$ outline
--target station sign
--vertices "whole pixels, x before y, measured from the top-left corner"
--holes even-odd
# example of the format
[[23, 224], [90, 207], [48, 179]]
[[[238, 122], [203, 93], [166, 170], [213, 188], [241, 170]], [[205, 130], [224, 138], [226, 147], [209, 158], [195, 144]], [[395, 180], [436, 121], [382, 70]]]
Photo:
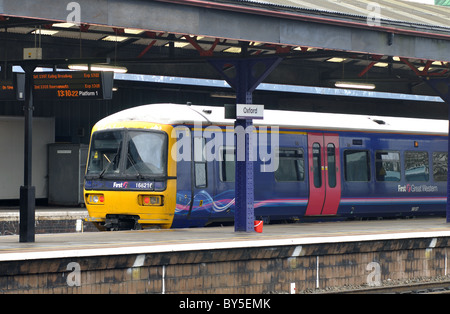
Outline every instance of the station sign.
[[51, 100], [85, 99], [86, 100], [90, 99], [94, 100], [105, 99], [111, 99], [112, 97], [113, 78], [114, 74], [113, 72], [94, 71], [60, 71], [56, 72], [41, 72], [33, 74], [34, 86], [33, 91], [33, 95], [36, 100], [46, 99]]
[[264, 105], [248, 104], [237, 104], [236, 107], [236, 118], [239, 119], [263, 119], [264, 107]]
[[264, 105], [252, 104], [225, 104], [225, 119], [263, 119], [264, 109]]

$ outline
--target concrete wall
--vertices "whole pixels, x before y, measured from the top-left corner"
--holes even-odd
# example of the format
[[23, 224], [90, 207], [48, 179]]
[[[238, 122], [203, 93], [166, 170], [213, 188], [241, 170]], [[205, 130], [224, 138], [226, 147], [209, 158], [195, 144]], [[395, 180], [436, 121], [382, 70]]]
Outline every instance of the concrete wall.
[[342, 286], [375, 284], [379, 282], [389, 280], [393, 281], [417, 278], [423, 279], [446, 275], [448, 265], [445, 265], [450, 238], [426, 238], [424, 239], [412, 239], [305, 245], [192, 251], [184, 252], [157, 253], [137, 255], [124, 255], [0, 262], [0, 293], [7, 293], [166, 293], [199, 293], [203, 294], [226, 293], [241, 294], [246, 293], [289, 293], [291, 283], [295, 283], [297, 293], [313, 290], [317, 288], [323, 289]]

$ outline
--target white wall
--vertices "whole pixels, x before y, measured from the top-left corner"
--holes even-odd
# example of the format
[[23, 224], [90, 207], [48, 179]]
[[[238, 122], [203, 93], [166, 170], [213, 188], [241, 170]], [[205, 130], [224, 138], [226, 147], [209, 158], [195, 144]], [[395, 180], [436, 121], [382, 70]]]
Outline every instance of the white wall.
[[[0, 117], [0, 199], [20, 199], [20, 188], [23, 184], [24, 170], [24, 135], [25, 125], [24, 118], [20, 117]], [[33, 144], [32, 159], [32, 183], [36, 190], [36, 198], [47, 198], [48, 184], [48, 153], [47, 144], [54, 143], [55, 137], [55, 123], [54, 118], [33, 118], [33, 136], [32, 140]]]

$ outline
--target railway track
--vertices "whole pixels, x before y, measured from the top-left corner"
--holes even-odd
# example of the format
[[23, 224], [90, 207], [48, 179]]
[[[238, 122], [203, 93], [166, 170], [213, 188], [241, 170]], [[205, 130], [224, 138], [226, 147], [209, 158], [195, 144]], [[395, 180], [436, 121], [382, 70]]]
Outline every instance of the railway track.
[[450, 294], [450, 281], [436, 281], [438, 282], [414, 283], [410, 283], [401, 285], [397, 285], [363, 288], [357, 289], [336, 291], [330, 292], [323, 292], [326, 294]]

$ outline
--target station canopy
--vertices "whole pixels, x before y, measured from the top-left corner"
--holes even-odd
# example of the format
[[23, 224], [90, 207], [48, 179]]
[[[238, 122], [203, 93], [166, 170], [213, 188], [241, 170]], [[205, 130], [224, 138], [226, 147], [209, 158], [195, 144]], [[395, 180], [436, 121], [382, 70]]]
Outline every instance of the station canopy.
[[436, 95], [422, 80], [427, 77], [448, 77], [450, 72], [450, 7], [421, 4], [409, 1], [391, 0], [368, 1], [330, 0], [208, 0], [137, 0], [133, 1], [115, 0], [82, 0], [75, 2], [50, 0], [34, 1], [19, 0], [15, 1], [0, 0], [0, 62], [4, 65], [21, 61], [24, 48], [42, 47], [42, 64], [62, 68], [74, 65], [107, 63], [125, 68], [128, 73], [211, 79], [221, 79], [220, 74], [206, 61], [212, 59], [281, 57], [282, 61], [264, 82], [271, 83], [335, 88], [337, 83], [348, 82], [373, 84], [376, 91], [422, 95]]

